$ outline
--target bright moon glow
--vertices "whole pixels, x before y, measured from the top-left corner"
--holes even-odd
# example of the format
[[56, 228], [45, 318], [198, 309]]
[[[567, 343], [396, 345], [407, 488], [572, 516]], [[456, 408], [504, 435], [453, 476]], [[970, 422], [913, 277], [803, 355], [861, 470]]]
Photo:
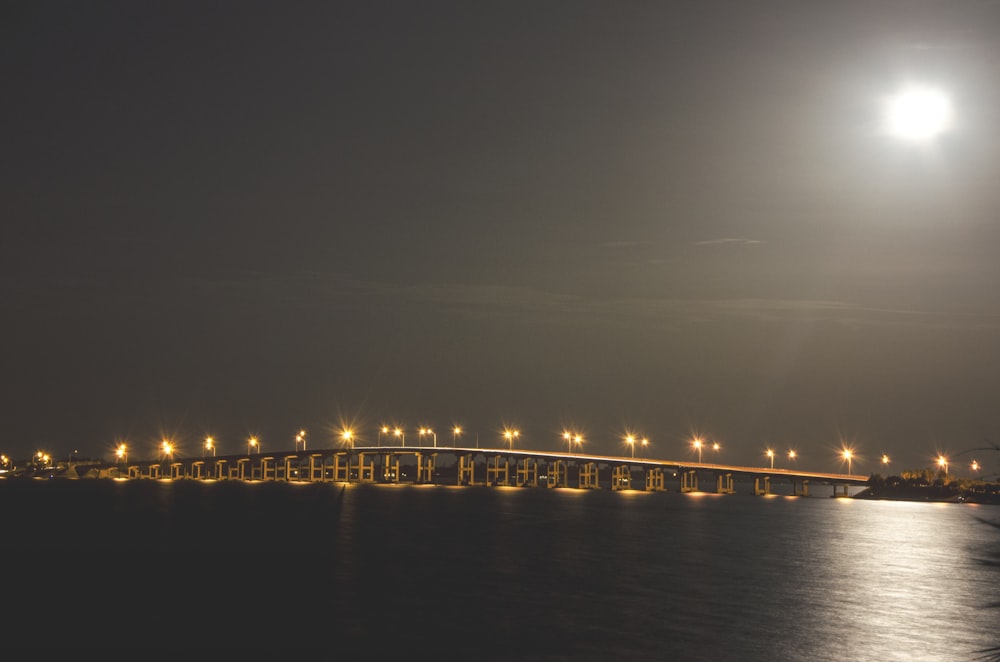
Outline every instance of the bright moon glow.
[[930, 140], [951, 127], [952, 111], [949, 99], [939, 91], [928, 88], [912, 87], [903, 90], [889, 99], [887, 114], [887, 128], [893, 135], [908, 140], [919, 142]]

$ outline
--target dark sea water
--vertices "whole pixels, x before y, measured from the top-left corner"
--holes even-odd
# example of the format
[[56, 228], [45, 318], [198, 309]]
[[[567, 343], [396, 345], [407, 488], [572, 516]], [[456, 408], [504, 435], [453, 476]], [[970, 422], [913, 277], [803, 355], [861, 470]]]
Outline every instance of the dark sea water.
[[979, 649], [1000, 645], [1000, 609], [986, 606], [1000, 599], [1000, 572], [979, 562], [1000, 546], [1000, 531], [980, 520], [1000, 521], [1000, 507], [802, 497], [593, 491], [566, 489], [171, 481], [33, 480], [0, 480], [4, 614], [0, 628], [7, 646], [96, 647], [128, 652], [252, 648], [274, 651], [282, 660], [298, 651], [321, 649], [325, 659], [558, 660], [975, 660]]

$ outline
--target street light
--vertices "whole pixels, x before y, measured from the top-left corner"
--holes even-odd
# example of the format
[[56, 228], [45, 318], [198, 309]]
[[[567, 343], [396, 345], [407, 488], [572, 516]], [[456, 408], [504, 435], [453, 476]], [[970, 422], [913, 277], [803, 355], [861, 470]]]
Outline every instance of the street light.
[[120, 443], [117, 447], [115, 452], [117, 460], [122, 462], [127, 463], [127, 445], [124, 443]]
[[788, 457], [790, 462], [796, 460], [794, 459], [798, 456], [795, 450], [790, 449], [788, 452]]
[[719, 442], [714, 442], [712, 448], [714, 452], [718, 453], [721, 449]]
[[252, 453], [252, 449], [256, 448], [259, 455], [260, 450], [260, 446], [258, 438], [252, 435], [248, 440], [248, 457]]
[[295, 449], [297, 452], [299, 443], [303, 444], [302, 445], [302, 452], [306, 451], [306, 430], [301, 430], [296, 434], [295, 441]]
[[567, 443], [567, 452], [572, 454], [572, 447], [573, 435], [568, 431], [564, 431], [562, 436]]
[[432, 429], [428, 428], [421, 428], [418, 430], [418, 434], [421, 438], [428, 434], [433, 436], [433, 444], [436, 448], [436, 433]]
[[504, 432], [504, 436], [508, 442], [509, 447], [512, 451], [513, 445], [513, 440], [518, 437], [519, 437], [520, 433], [517, 429], [506, 429]]
[[774, 458], [775, 454], [773, 450], [772, 449], [768, 449], [766, 450], [766, 454], [770, 459], [770, 468], [773, 469], [774, 467]]
[[978, 472], [981, 468], [981, 466], [977, 460], [972, 460], [970, 466], [972, 471], [974, 472]]
[[216, 449], [213, 437], [207, 436], [205, 439], [204, 446], [203, 457], [210, 451], [214, 457], [216, 454]]
[[634, 435], [628, 434], [625, 439], [626, 443], [631, 446], [631, 457], [634, 458], [635, 443], [635, 439]]
[[457, 446], [457, 437], [462, 434], [462, 428], [457, 425], [452, 428], [453, 440], [453, 448]]
[[388, 426], [383, 425], [378, 432], [377, 437], [377, 446], [380, 446], [382, 435], [387, 435], [391, 432]]
[[342, 443], [346, 446], [349, 445], [353, 450], [354, 446], [354, 437], [352, 429], [346, 429], [342, 431], [341, 436]]
[[702, 463], [702, 451], [703, 443], [700, 438], [695, 438], [692, 443], [695, 449], [697, 450], [699, 459], [699, 463]]
[[940, 454], [937, 459], [938, 464], [943, 470], [945, 475], [947, 475], [948, 469], [948, 462], [947, 458]]
[[890, 459], [888, 455], [884, 453], [881, 457], [881, 462], [884, 468], [887, 469], [889, 462], [890, 464]]
[[851, 475], [851, 471], [853, 454], [851, 450], [845, 448], [842, 452], [843, 459], [847, 461], [848, 465], [848, 475]]
[[161, 443], [161, 451], [164, 459], [168, 459], [172, 456], [174, 449], [173, 444], [168, 440], [164, 439]]
[[405, 447], [405, 435], [403, 430], [397, 427], [393, 431], [394, 436], [400, 437], [401, 441], [401, 446]]

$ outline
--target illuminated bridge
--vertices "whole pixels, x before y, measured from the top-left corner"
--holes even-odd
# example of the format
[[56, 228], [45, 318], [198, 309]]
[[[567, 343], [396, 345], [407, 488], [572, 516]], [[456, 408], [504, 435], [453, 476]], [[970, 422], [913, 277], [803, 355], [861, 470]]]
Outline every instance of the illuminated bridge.
[[810, 496], [810, 486], [830, 486], [833, 496], [848, 496], [848, 488], [867, 486], [867, 477], [848, 474], [805, 472], [787, 469], [734, 466], [720, 464], [545, 451], [452, 447], [402, 446], [357, 447], [185, 458], [163, 457], [153, 460], [102, 465], [98, 472], [103, 476], [132, 479], [164, 479], [438, 484], [628, 490], [736, 493], [736, 484], [752, 486], [753, 495], [772, 495], [772, 483], [786, 483], [793, 495]]

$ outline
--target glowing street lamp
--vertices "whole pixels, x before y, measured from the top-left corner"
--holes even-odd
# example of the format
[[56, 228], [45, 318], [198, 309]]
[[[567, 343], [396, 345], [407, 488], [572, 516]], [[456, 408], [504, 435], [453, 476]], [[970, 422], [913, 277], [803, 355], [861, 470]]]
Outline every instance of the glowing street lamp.
[[948, 461], [946, 457], [940, 454], [937, 459], [938, 466], [942, 468], [945, 475], [947, 475], [948, 469]]
[[573, 434], [568, 431], [564, 431], [562, 437], [567, 443], [567, 452], [572, 454], [572, 448]]
[[206, 436], [204, 443], [203, 457], [209, 452], [211, 452], [213, 456], [216, 456], [216, 448], [214, 439], [210, 436]]
[[170, 459], [174, 451], [174, 447], [172, 443], [168, 440], [164, 439], [161, 443], [161, 452], [164, 459]]
[[788, 457], [790, 462], [796, 460], [794, 459], [798, 456], [795, 450], [790, 449], [788, 452]]
[[301, 430], [296, 434], [295, 441], [295, 450], [298, 451], [298, 446], [301, 442], [303, 452], [306, 451], [306, 430]]
[[343, 445], [347, 446], [349, 445], [353, 450], [354, 446], [354, 435], [352, 429], [346, 429], [342, 431], [340, 436], [342, 441]]
[[847, 462], [848, 466], [848, 475], [851, 475], [852, 469], [852, 464], [853, 454], [851, 450], [847, 449], [843, 449], [842, 454], [843, 459]]
[[378, 430], [377, 437], [377, 448], [381, 443], [381, 439], [383, 435], [388, 435], [390, 432], [390, 428], [384, 425]]
[[248, 440], [248, 456], [252, 453], [254, 448], [256, 448], [259, 455], [260, 452], [260, 443], [257, 437], [251, 436]]
[[117, 460], [121, 462], [127, 463], [128, 459], [127, 449], [127, 445], [124, 443], [120, 443], [117, 447], [115, 453]]
[[767, 457], [770, 459], [770, 468], [773, 469], [774, 467], [774, 458], [775, 454], [773, 450], [774, 449], [767, 449], [766, 452]]
[[694, 448], [698, 451], [699, 463], [702, 463], [702, 453], [703, 443], [700, 438], [695, 438], [692, 443]]
[[513, 440], [518, 437], [519, 437], [520, 433], [517, 429], [506, 429], [503, 436], [507, 441], [510, 449], [512, 450], [513, 446]]
[[890, 458], [887, 454], [883, 454], [881, 457], [881, 463], [886, 470], [890, 462]]
[[625, 441], [631, 448], [631, 457], [634, 458], [635, 444], [636, 440], [634, 436], [630, 434], [626, 436]]
[[719, 453], [721, 449], [720, 443], [718, 442], [714, 442], [712, 448], [715, 453]]
[[461, 435], [463, 430], [460, 426], [457, 425], [452, 428], [453, 442], [453, 448], [457, 446], [457, 437]]
[[642, 451], [642, 457], [645, 457], [646, 453], [646, 449], [650, 443], [648, 438], [645, 437], [641, 439]]
[[402, 429], [397, 427], [393, 431], [393, 435], [399, 437], [401, 441], [401, 446], [405, 447], [405, 435]]
[[421, 438], [427, 435], [433, 435], [433, 444], [435, 448], [437, 444], [436, 441], [436, 433], [432, 429], [428, 428], [421, 428], [418, 430], [418, 434]]

